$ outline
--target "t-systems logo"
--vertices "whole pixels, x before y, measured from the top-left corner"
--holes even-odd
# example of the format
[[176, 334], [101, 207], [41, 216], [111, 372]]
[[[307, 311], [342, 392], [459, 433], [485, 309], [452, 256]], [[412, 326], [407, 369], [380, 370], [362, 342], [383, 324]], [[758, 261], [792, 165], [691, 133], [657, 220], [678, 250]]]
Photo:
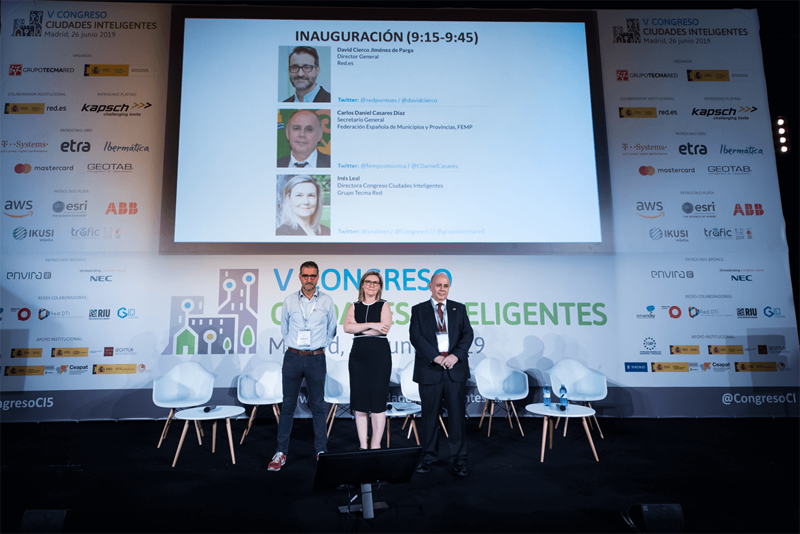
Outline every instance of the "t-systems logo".
[[666, 216], [665, 215], [661, 201], [638, 201], [636, 204], [637, 215], [644, 218], [653, 219]]

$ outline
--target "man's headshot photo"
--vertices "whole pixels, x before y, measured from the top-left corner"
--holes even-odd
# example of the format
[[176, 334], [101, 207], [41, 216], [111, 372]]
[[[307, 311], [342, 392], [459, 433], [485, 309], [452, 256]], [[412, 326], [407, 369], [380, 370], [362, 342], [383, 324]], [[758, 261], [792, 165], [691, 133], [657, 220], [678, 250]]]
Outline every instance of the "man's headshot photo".
[[[330, 149], [330, 110], [280, 110], [278, 128], [283, 127], [285, 136], [278, 135], [278, 154], [277, 167], [283, 168], [302, 169], [331, 168]], [[290, 117], [284, 124], [283, 119], [288, 116]]]
[[[330, 86], [330, 47], [320, 47], [298, 46], [293, 48], [289, 47], [280, 47], [279, 56], [279, 64], [288, 74], [288, 85], [286, 82], [287, 78], [282, 73], [279, 77], [279, 98], [283, 98], [287, 93], [291, 95], [282, 102], [315, 103], [331, 103], [331, 94], [324, 88], [323, 84]], [[322, 53], [323, 65], [319, 64]]]

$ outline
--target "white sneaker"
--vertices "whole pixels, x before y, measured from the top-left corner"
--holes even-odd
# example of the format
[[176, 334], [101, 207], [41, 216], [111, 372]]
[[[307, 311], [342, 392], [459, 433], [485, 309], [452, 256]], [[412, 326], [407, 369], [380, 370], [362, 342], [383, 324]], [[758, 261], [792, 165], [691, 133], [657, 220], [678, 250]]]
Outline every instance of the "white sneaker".
[[280, 452], [276, 452], [268, 466], [268, 471], [279, 471], [286, 462], [286, 455]]

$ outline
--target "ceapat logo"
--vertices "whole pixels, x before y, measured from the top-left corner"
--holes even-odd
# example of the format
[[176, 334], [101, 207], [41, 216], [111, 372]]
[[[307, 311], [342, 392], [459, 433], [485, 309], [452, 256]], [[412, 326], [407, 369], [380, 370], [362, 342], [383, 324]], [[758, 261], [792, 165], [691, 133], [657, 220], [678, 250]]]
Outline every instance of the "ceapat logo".
[[733, 215], [752, 216], [762, 216], [764, 212], [762, 204], [756, 203], [752, 204], [746, 203], [745, 202], [743, 210], [742, 204], [735, 204]]
[[639, 174], [643, 176], [653, 176], [655, 173], [655, 168], [651, 166], [640, 166], [639, 169]]
[[713, 372], [729, 372], [732, 368], [732, 364], [729, 362], [704, 362], [703, 367], [703, 372], [709, 371], [709, 369]]
[[29, 164], [17, 164], [14, 169], [17, 174], [28, 174], [32, 170], [32, 166]]

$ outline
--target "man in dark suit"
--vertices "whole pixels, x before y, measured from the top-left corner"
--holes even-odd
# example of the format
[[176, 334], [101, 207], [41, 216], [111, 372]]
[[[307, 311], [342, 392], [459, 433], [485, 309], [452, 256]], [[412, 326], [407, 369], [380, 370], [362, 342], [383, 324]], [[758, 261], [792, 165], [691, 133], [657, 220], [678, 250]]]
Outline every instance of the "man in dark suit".
[[298, 110], [291, 116], [286, 125], [285, 132], [291, 151], [290, 155], [277, 160], [277, 166], [283, 168], [302, 168], [307, 169], [330, 168], [330, 155], [320, 152], [317, 148], [323, 134], [322, 125], [319, 117], [313, 110]]
[[422, 405], [422, 416], [421, 427], [423, 439], [423, 458], [417, 468], [417, 473], [428, 473], [438, 460], [438, 419], [443, 401], [448, 413], [449, 443], [454, 475], [467, 476], [466, 431], [465, 419], [466, 401], [466, 381], [469, 377], [468, 352], [474, 338], [474, 334], [464, 305], [447, 299], [451, 283], [448, 274], [438, 273], [430, 280], [431, 299], [416, 305], [412, 309], [409, 338], [416, 351], [413, 380], [418, 383]]
[[296, 93], [283, 102], [323, 102], [327, 103], [331, 101], [331, 94], [315, 82], [320, 72], [319, 55], [314, 47], [298, 46], [289, 54], [289, 78], [292, 85], [295, 89]]

